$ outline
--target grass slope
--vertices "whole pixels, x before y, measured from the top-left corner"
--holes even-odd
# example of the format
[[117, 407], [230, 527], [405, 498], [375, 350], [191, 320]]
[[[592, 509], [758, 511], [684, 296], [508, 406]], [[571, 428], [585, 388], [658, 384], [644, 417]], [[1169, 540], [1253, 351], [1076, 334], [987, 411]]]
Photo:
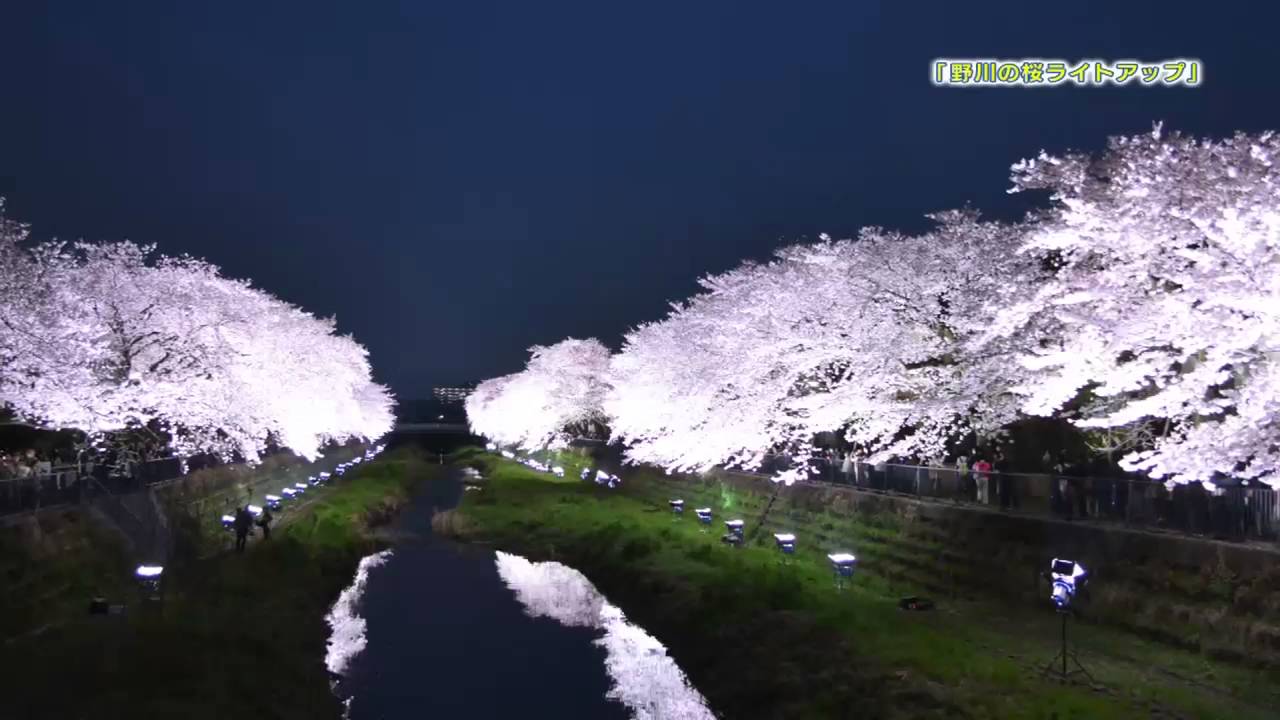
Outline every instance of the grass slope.
[[322, 619], [339, 590], [349, 583], [359, 558], [377, 549], [368, 531], [408, 499], [412, 486], [434, 471], [412, 451], [396, 451], [356, 468], [290, 517], [269, 542], [253, 541], [245, 555], [225, 554], [177, 563], [166, 571], [164, 601], [152, 604], [133, 597], [126, 616], [86, 617], [0, 649], [0, 674], [7, 688], [0, 716], [20, 718], [181, 718], [192, 720], [237, 717], [308, 719], [341, 717], [341, 707], [329, 691], [323, 660], [328, 629]]
[[1098, 627], [1076, 627], [1085, 661], [1102, 684], [1096, 687], [1064, 686], [1039, 679], [1040, 668], [1056, 651], [1056, 619], [1048, 610], [1034, 613], [989, 603], [944, 603], [937, 612], [903, 612], [896, 607], [904, 585], [877, 575], [875, 567], [862, 568], [850, 589], [837, 593], [823, 552], [800, 541], [794, 561], [783, 565], [770, 536], [735, 551], [719, 543], [721, 514], [710, 532], [702, 533], [690, 514], [676, 521], [662, 504], [590, 484], [563, 482], [492, 455], [467, 450], [454, 460], [482, 468], [487, 478], [482, 492], [468, 493], [458, 511], [440, 525], [465, 538], [483, 539], [535, 559], [556, 559], [582, 571], [630, 616], [661, 639], [724, 718], [952, 717], [999, 718], [1270, 717], [1278, 686], [1275, 676], [1226, 665]]

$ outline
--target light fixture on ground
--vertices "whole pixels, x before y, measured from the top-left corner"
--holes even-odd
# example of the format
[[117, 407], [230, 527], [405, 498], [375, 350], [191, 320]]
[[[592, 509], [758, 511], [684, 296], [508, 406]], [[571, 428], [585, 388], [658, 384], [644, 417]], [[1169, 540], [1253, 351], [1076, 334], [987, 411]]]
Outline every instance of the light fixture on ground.
[[139, 565], [135, 570], [135, 576], [141, 583], [144, 591], [153, 599], [158, 598], [161, 575], [164, 567], [156, 565]]
[[300, 492], [304, 492], [308, 489], [308, 485], [302, 482], [294, 483], [294, 488]]
[[744, 538], [744, 521], [740, 519], [733, 519], [725, 521], [727, 532], [722, 538], [722, 542], [735, 546], [742, 545]]
[[299, 493], [297, 490], [291, 487], [286, 487], [281, 490], [281, 494], [285, 496], [286, 499], [292, 500], [296, 498]]
[[711, 508], [698, 508], [694, 510], [701, 527], [701, 531], [705, 533], [710, 525], [713, 517]]
[[672, 499], [668, 501], [673, 513], [673, 516], [677, 518], [683, 514], [684, 508], [684, 501], [681, 499]]
[[565, 469], [561, 466], [555, 466], [551, 468], [551, 472], [558, 478], [563, 478], [565, 475]]
[[1069, 560], [1055, 558], [1051, 562], [1047, 576], [1051, 584], [1050, 598], [1061, 620], [1060, 649], [1058, 653], [1044, 668], [1041, 676], [1051, 676], [1064, 683], [1070, 681], [1077, 675], [1087, 678], [1090, 683], [1094, 683], [1093, 678], [1080, 662], [1075, 652], [1068, 647], [1067, 624], [1068, 616], [1073, 614], [1073, 605], [1076, 594], [1087, 582], [1088, 572], [1080, 563]]
[[793, 533], [776, 533], [774, 536], [778, 548], [785, 557], [794, 554], [796, 537]]
[[853, 576], [857, 561], [855, 555], [848, 553], [834, 553], [827, 556], [831, 564], [835, 578], [837, 589], [843, 589], [846, 581]]
[[320, 472], [317, 477], [318, 477], [320, 484], [322, 484], [326, 482], [330, 479], [331, 475], [329, 472]]
[[252, 516], [257, 517], [261, 515], [264, 509], [260, 506], [251, 504], [247, 506], [247, 509]]
[[227, 514], [223, 514], [220, 519], [222, 525], [224, 529], [229, 530], [233, 529], [235, 521], [235, 516]]
[[271, 494], [265, 495], [266, 506], [273, 510], [282, 510], [283, 500], [280, 496]]

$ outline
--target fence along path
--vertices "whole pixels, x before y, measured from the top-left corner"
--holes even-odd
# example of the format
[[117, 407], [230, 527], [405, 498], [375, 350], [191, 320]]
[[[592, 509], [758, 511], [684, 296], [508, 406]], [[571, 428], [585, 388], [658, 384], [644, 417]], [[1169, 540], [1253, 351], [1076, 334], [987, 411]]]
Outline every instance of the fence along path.
[[[859, 489], [1066, 519], [1122, 524], [1131, 527], [1237, 541], [1277, 541], [1280, 528], [1280, 493], [1260, 482], [1220, 485], [1208, 489], [1198, 483], [1171, 487], [1140, 478], [1035, 473], [981, 472], [953, 467], [888, 463], [842, 463], [819, 461], [807, 482], [855, 487]], [[729, 471], [756, 477], [770, 477], [770, 473]]]

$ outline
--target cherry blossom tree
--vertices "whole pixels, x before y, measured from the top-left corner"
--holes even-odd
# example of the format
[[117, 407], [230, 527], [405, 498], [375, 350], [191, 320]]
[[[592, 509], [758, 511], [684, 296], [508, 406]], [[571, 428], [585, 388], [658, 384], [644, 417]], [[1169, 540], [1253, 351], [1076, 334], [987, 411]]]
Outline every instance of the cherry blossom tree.
[[318, 319], [242, 281], [223, 277], [214, 265], [189, 258], [154, 257], [154, 249], [130, 243], [47, 243], [24, 249], [26, 229], [0, 217], [0, 357], [0, 402], [21, 418], [48, 428], [80, 430], [99, 441], [122, 432], [150, 432], [182, 455], [207, 452], [255, 461], [271, 441], [312, 457], [326, 441], [380, 436], [393, 427], [391, 394], [372, 381], [366, 351], [351, 338], [336, 335], [333, 320]]
[[1102, 156], [1044, 154], [1014, 166], [1013, 191], [1049, 190], [1054, 204], [1028, 232], [1023, 252], [1055, 270], [1036, 292], [1003, 307], [989, 337], [1024, 345], [1024, 365], [1035, 373], [1019, 390], [1026, 397], [1025, 410], [1034, 414], [1070, 413], [1080, 427], [1119, 431], [1138, 440], [1125, 445], [1124, 467], [1174, 482], [1210, 481], [1223, 475], [1261, 479], [1278, 486], [1277, 463], [1280, 459], [1280, 376], [1276, 353], [1280, 348], [1280, 174], [1274, 165], [1280, 156], [1280, 140], [1273, 132], [1214, 141], [1164, 134], [1159, 126], [1151, 134], [1113, 139]]
[[[665, 320], [639, 327], [627, 335], [623, 350], [613, 361], [610, 392], [604, 404], [616, 438], [628, 444], [628, 458], [677, 470], [704, 470], [717, 465], [759, 467], [767, 451], [785, 451], [802, 463], [809, 457], [816, 433], [839, 429], [871, 459], [899, 456], [929, 457], [944, 453], [948, 441], [969, 431], [991, 432], [1014, 419], [1018, 405], [1007, 389], [1019, 367], [1009, 361], [1010, 348], [991, 345], [971, 351], [971, 339], [984, 330], [990, 307], [1037, 271], [1033, 263], [1013, 252], [1019, 241], [1020, 227], [982, 221], [972, 211], [936, 214], [937, 229], [915, 238], [872, 227], [857, 239], [788, 247], [769, 264], [751, 263], [701, 282], [706, 292], [674, 308]], [[790, 482], [804, 473], [799, 469], [779, 477]]]
[[609, 350], [596, 339], [581, 340], [570, 338], [550, 346], [536, 346], [530, 349], [530, 358], [523, 371], [483, 382], [468, 397], [465, 405], [469, 422], [474, 431], [500, 444], [535, 449], [563, 446], [575, 436], [608, 434], [601, 430], [607, 421], [600, 406], [607, 387], [605, 382], [610, 356]]

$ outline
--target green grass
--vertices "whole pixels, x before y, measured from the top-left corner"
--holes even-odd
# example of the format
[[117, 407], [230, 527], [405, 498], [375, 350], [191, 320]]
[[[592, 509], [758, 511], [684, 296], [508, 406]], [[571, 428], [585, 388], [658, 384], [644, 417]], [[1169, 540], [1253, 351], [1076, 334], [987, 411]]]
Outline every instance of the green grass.
[[387, 521], [393, 508], [407, 500], [413, 486], [435, 472], [418, 454], [399, 450], [356, 468], [290, 516], [268, 542], [252, 541], [245, 555], [222, 553], [210, 558], [174, 562], [166, 571], [164, 601], [144, 602], [138, 594], [112, 598], [130, 603], [126, 615], [113, 617], [84, 617], [0, 650], [6, 694], [3, 717], [46, 718], [180, 717], [190, 719], [241, 717], [303, 719], [341, 717], [341, 708], [329, 689], [323, 658], [328, 630], [322, 619], [336, 595], [350, 581], [359, 558], [377, 549], [369, 525]]
[[[717, 526], [704, 535], [691, 516], [674, 521], [665, 504], [666, 492], [653, 492], [644, 479], [631, 479], [623, 491], [609, 491], [587, 483], [562, 483], [496, 456], [473, 453], [458, 455], [464, 463], [484, 465], [489, 482], [483, 491], [466, 495], [453, 527], [467, 537], [482, 538], [536, 559], [555, 559], [580, 569], [633, 619], [662, 639], [696, 684], [725, 717], [830, 718], [853, 713], [862, 717], [1126, 718], [1163, 714], [1202, 718], [1273, 718], [1277, 676], [1227, 665], [1100, 626], [1072, 627], [1084, 661], [1102, 684], [1095, 688], [1059, 685], [1039, 679], [1039, 670], [1056, 651], [1057, 621], [1053, 614], [994, 602], [942, 602], [935, 612], [903, 612], [895, 601], [912, 589], [901, 580], [878, 575], [872, 562], [863, 567], [849, 590], [837, 593], [824, 554], [802, 540], [793, 562], [783, 565], [769, 535], [747, 547], [734, 550], [719, 543], [720, 521], [733, 511], [754, 525], [760, 500], [727, 493], [716, 499]], [[866, 536], [894, 534], [891, 524], [857, 529]], [[849, 519], [823, 518], [835, 528]]]
[[[0, 605], [0, 641], [28, 633], [42, 627], [59, 623], [83, 614], [89, 597], [119, 592], [131, 585], [132, 566], [123, 544], [117, 536], [95, 525], [83, 512], [61, 510], [27, 518], [25, 527], [9, 527], [0, 532]], [[29, 535], [39, 532], [38, 542]]]

